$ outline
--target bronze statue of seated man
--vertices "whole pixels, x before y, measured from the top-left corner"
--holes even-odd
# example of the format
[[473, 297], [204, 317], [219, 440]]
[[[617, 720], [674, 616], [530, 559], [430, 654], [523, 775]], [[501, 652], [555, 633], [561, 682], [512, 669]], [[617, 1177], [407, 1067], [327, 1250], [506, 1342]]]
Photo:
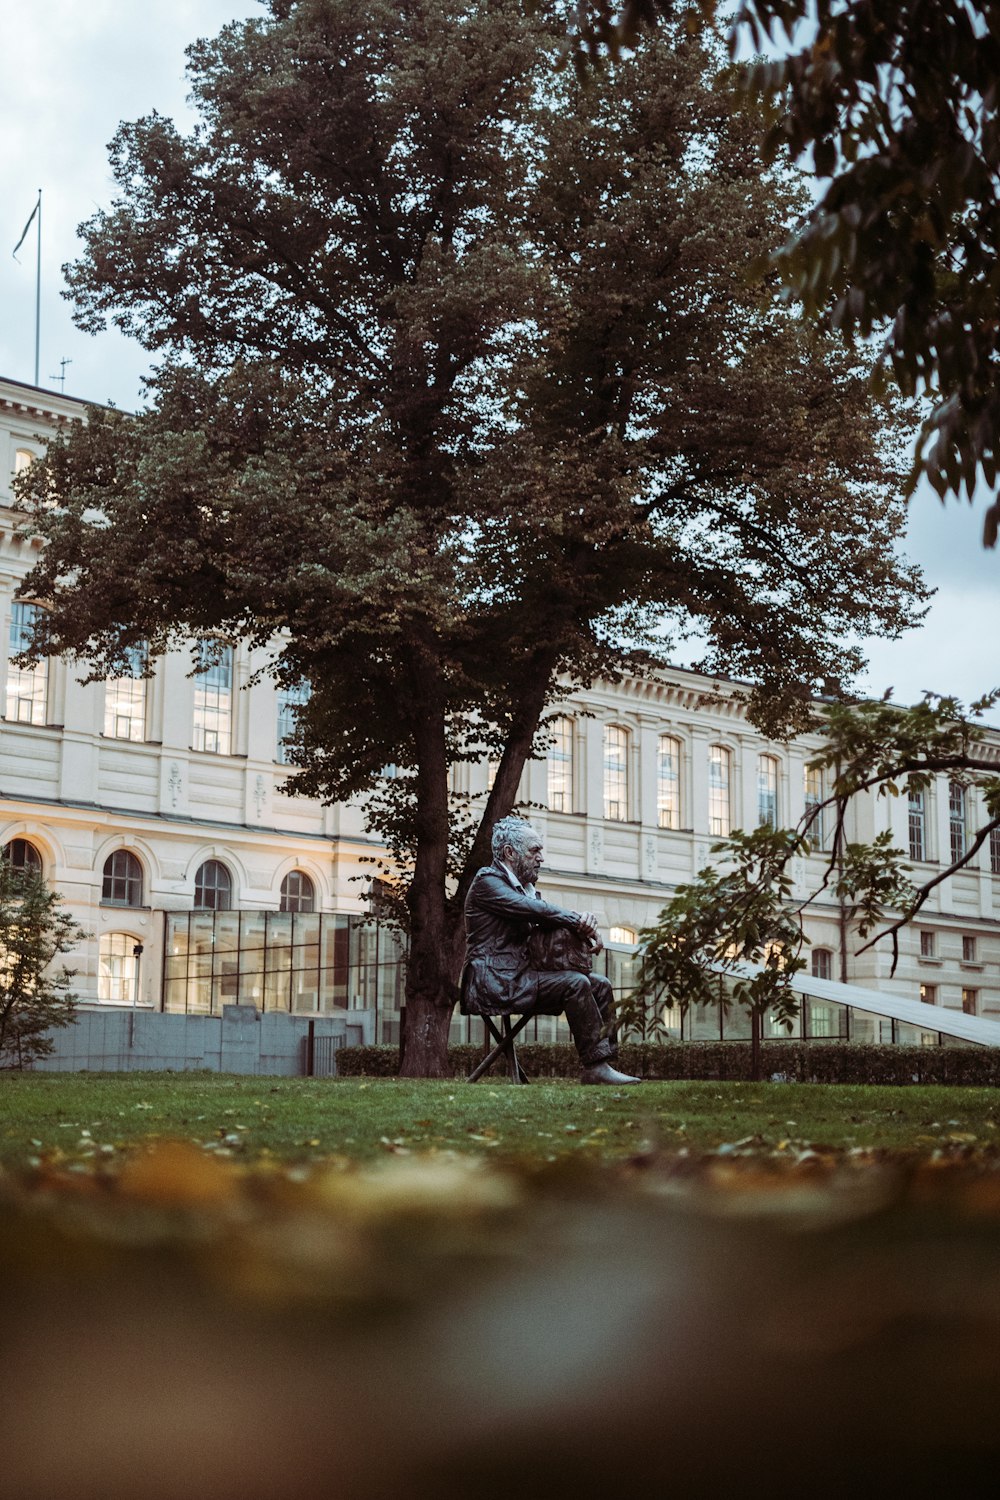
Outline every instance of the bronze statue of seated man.
[[613, 1067], [617, 1054], [613, 990], [607, 979], [575, 968], [542, 969], [531, 953], [531, 935], [542, 930], [566, 929], [582, 940], [597, 941], [597, 918], [592, 914], [569, 911], [545, 902], [534, 887], [544, 857], [542, 837], [528, 821], [512, 815], [495, 824], [492, 835], [493, 863], [476, 872], [465, 903], [466, 955], [461, 984], [463, 1013], [480, 1015], [565, 1014], [581, 1061], [582, 1084], [632, 1084], [641, 1081]]

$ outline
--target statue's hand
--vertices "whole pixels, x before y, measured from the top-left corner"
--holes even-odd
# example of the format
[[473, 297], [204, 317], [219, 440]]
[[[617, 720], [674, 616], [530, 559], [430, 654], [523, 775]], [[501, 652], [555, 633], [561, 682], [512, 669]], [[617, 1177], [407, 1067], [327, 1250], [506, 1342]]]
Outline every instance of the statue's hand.
[[590, 939], [594, 939], [598, 937], [598, 919], [595, 913], [582, 913], [580, 916], [580, 930], [582, 935]]

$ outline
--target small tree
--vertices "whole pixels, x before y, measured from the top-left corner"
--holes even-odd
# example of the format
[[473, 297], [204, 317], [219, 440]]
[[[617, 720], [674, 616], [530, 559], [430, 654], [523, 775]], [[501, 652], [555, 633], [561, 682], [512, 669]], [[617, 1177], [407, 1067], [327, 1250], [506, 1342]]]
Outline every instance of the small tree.
[[48, 888], [42, 876], [34, 870], [16, 870], [6, 859], [0, 859], [0, 1068], [20, 1068], [53, 1051], [50, 1029], [68, 1025], [74, 1020], [76, 997], [68, 991], [74, 972], [63, 967], [51, 968], [54, 958], [71, 950], [84, 932], [66, 912], [59, 910], [60, 895]]

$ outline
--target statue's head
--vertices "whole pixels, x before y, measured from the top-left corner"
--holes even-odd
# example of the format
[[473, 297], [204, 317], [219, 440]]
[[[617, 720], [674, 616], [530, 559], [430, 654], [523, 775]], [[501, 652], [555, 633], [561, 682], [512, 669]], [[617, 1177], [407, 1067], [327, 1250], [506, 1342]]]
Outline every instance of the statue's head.
[[494, 858], [501, 860], [509, 866], [523, 883], [533, 883], [541, 866], [543, 851], [543, 836], [528, 820], [514, 815], [510, 815], [494, 824], [492, 835], [492, 849]]

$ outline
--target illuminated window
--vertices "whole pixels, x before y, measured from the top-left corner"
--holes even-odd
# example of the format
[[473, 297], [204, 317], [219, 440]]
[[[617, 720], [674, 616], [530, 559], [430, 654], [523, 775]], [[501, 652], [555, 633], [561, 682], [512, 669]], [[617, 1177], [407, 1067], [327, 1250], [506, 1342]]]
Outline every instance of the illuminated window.
[[[823, 773], [821, 768], [807, 768], [804, 774], [805, 809], [807, 814], [815, 808], [819, 808], [825, 799]], [[818, 811], [809, 827], [807, 837], [814, 848], [821, 849], [825, 847], [825, 820], [823, 811]]]
[[909, 857], [916, 861], [924, 861], [927, 857], [926, 824], [926, 800], [924, 791], [911, 788], [908, 795], [908, 819]]
[[925, 1003], [933, 1005], [936, 1004], [937, 996], [937, 986], [933, 984], [929, 984], [921, 983], [919, 988], [920, 1000]]
[[105, 711], [104, 734], [109, 737], [134, 741], [145, 740], [146, 694], [147, 681], [143, 675], [146, 659], [144, 649], [138, 645], [127, 648], [129, 672], [124, 676], [108, 679], [105, 686]]
[[232, 708], [233, 652], [231, 647], [218, 647], [217, 642], [199, 641], [197, 648], [197, 664], [195, 682], [193, 736], [192, 749], [226, 755], [231, 754], [232, 734]]
[[15, 455], [14, 471], [15, 475], [19, 474], [28, 468], [35, 461], [36, 455], [30, 450], [21, 448], [16, 450]]
[[38, 849], [29, 841], [23, 838], [14, 838], [3, 848], [3, 857], [13, 870], [24, 873], [42, 874], [42, 860]]
[[279, 764], [291, 764], [292, 750], [288, 743], [296, 728], [299, 710], [309, 699], [311, 690], [308, 683], [303, 682], [290, 686], [284, 686], [279, 689], [277, 705], [277, 744], [276, 759]]
[[833, 980], [833, 955], [831, 950], [820, 947], [811, 949], [811, 972], [813, 977], [823, 980]]
[[972, 988], [963, 987], [961, 992], [962, 1000], [962, 1009], [964, 1014], [974, 1016], [977, 1014], [977, 990]]
[[574, 723], [572, 718], [562, 716], [553, 720], [549, 727], [550, 740], [547, 758], [547, 804], [550, 810], [567, 813], [572, 812], [574, 798], [573, 771]]
[[313, 912], [315, 908], [315, 898], [313, 881], [303, 872], [297, 870], [289, 873], [282, 882], [280, 896], [280, 910], [284, 912]]
[[[46, 723], [47, 661], [43, 659], [34, 666], [25, 668], [8, 663], [5, 712], [7, 720], [36, 724]], [[9, 633], [9, 657], [12, 658], [27, 648], [31, 642], [33, 626], [40, 612], [36, 605], [15, 600], [12, 605]]]
[[604, 728], [604, 817], [609, 820], [624, 821], [628, 819], [628, 732], [619, 726], [609, 725]]
[[708, 752], [709, 758], [709, 834], [716, 836], [729, 836], [732, 825], [730, 785], [731, 781], [731, 751], [720, 745], [711, 745]]
[[670, 829], [679, 829], [681, 825], [680, 816], [680, 780], [681, 744], [674, 736], [662, 735], [658, 739], [657, 760], [657, 815], [658, 827]]
[[118, 849], [105, 862], [103, 874], [102, 903], [123, 906], [138, 907], [142, 905], [143, 893], [142, 887], [143, 883], [142, 868], [137, 857], [127, 850]]
[[196, 909], [228, 911], [231, 907], [232, 883], [229, 871], [220, 861], [212, 859], [203, 863], [198, 870], [195, 877], [194, 905]]
[[625, 926], [611, 926], [609, 933], [609, 941], [613, 943], [617, 943], [625, 945], [635, 945], [637, 938], [637, 934], [635, 929]]
[[134, 951], [138, 944], [134, 936], [123, 933], [102, 933], [99, 940], [98, 1001], [127, 1004], [134, 1004], [138, 998], [138, 959]]
[[952, 780], [949, 784], [949, 827], [951, 860], [954, 862], [963, 859], [967, 851], [967, 812], [966, 787]]
[[768, 755], [760, 755], [758, 762], [758, 825], [774, 828], [778, 827], [778, 762], [775, 757]]

